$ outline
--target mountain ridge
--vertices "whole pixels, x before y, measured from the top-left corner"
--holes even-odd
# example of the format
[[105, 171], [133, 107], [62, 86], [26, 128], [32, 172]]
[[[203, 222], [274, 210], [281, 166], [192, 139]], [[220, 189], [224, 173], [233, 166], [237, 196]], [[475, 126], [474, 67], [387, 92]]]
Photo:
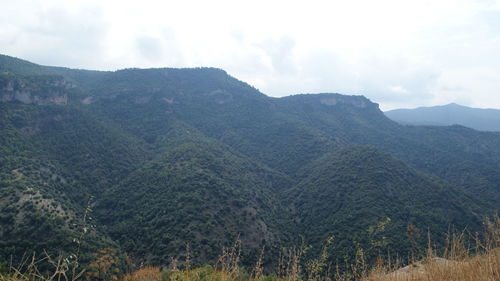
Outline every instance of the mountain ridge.
[[[86, 239], [85, 260], [90, 261], [98, 249], [108, 247], [128, 255], [132, 264], [168, 264], [172, 256], [186, 258], [186, 243], [198, 254], [198, 263], [210, 262], [216, 257], [218, 248], [230, 245], [240, 236], [245, 246], [244, 263], [250, 265], [256, 260], [261, 246], [265, 245], [273, 256], [278, 254], [280, 248], [295, 245], [300, 235], [307, 235], [306, 242], [317, 247], [330, 232], [320, 222], [338, 221], [345, 235], [339, 235], [337, 259], [349, 254], [357, 242], [370, 248], [370, 234], [365, 230], [387, 218], [372, 216], [348, 217], [350, 211], [368, 215], [376, 205], [382, 215], [392, 207], [384, 188], [390, 183], [398, 206], [409, 200], [404, 188], [410, 186], [415, 199], [405, 210], [406, 214], [428, 214], [428, 207], [436, 213], [410, 220], [408, 215], [394, 216], [388, 227], [392, 241], [385, 243], [383, 253], [390, 249], [408, 250], [403, 228], [410, 223], [421, 229], [436, 229], [436, 237], [442, 237], [443, 226], [453, 223], [459, 228], [468, 227], [479, 232], [481, 216], [494, 212], [500, 201], [500, 134], [476, 131], [462, 127], [403, 126], [387, 118], [377, 104], [364, 97], [335, 94], [304, 94], [272, 99], [249, 85], [217, 69], [129, 69], [112, 72], [98, 72], [57, 68], [35, 66], [0, 56], [0, 74], [9, 79], [0, 80], [0, 96], [6, 96], [9, 80], [29, 81], [34, 89], [43, 89], [36, 95], [42, 96], [57, 88], [39, 77], [61, 77], [73, 86], [67, 92], [68, 102], [63, 104], [6, 99], [0, 103], [0, 193], [8, 196], [0, 204], [0, 225], [9, 226], [9, 231], [0, 233], [4, 248], [0, 249], [0, 259], [7, 260], [9, 254], [21, 255], [28, 249], [21, 239], [34, 239], [30, 233], [44, 225], [57, 237], [68, 237], [68, 243], [58, 246], [49, 236], [47, 241], [31, 241], [38, 251], [51, 244], [52, 252], [71, 252], [71, 238], [76, 238], [84, 225], [83, 213], [92, 208], [94, 232]], [[328, 211], [324, 198], [335, 198], [335, 205], [344, 205], [342, 212]], [[15, 219], [25, 214], [43, 219], [30, 224]], [[58, 229], [61, 219], [71, 221], [72, 228]], [[342, 204], [342, 194], [348, 191], [356, 195]], [[430, 192], [425, 184], [438, 187], [442, 192]], [[325, 195], [315, 196], [320, 186]], [[69, 211], [57, 213], [60, 207]]]
[[474, 108], [461, 105], [454, 103], [450, 103], [450, 104], [437, 106], [425, 107], [420, 107], [412, 109], [396, 109], [384, 112], [388, 117], [403, 124], [414, 125], [433, 125], [438, 126], [461, 125], [482, 131], [500, 131], [500, 110], [491, 108]]

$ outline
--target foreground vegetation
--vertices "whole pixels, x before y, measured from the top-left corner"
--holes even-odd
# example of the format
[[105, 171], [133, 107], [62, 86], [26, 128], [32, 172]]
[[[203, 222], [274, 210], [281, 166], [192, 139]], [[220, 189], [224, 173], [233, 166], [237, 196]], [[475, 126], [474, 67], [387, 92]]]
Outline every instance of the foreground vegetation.
[[[264, 248], [252, 269], [240, 266], [241, 250], [241, 243], [237, 240], [234, 245], [224, 249], [215, 264], [192, 267], [189, 251], [181, 265], [176, 259], [172, 259], [169, 268], [154, 266], [143, 266], [126, 274], [121, 274], [111, 253], [105, 251], [99, 259], [86, 268], [80, 267], [77, 260], [72, 256], [53, 259], [47, 254], [39, 260], [34, 255], [26, 259], [18, 266], [0, 267], [0, 281], [17, 281], [40, 280], [44, 281], [63, 280], [112, 280], [135, 281], [291, 281], [306, 280], [310, 281], [329, 280], [345, 281], [352, 280], [380, 281], [425, 280], [429, 281], [480, 280], [500, 280], [500, 217], [496, 216], [491, 220], [485, 220], [485, 233], [480, 236], [476, 233], [473, 238], [465, 232], [448, 235], [446, 247], [439, 252], [442, 257], [437, 257], [438, 252], [433, 247], [429, 236], [426, 256], [417, 261], [411, 252], [409, 262], [404, 263], [403, 259], [379, 258], [373, 263], [368, 262], [361, 249], [356, 252], [355, 262], [343, 267], [328, 262], [333, 238], [328, 238], [318, 257], [313, 259], [303, 260], [304, 248], [296, 248], [283, 251], [278, 260], [275, 269], [266, 268], [264, 264]], [[470, 243], [471, 237], [474, 243]]]

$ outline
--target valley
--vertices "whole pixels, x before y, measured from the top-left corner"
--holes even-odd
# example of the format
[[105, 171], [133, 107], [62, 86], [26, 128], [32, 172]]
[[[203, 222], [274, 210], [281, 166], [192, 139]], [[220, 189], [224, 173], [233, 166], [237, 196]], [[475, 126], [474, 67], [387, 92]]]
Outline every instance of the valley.
[[222, 248], [241, 240], [241, 265], [251, 268], [265, 248], [264, 269], [271, 272], [283, 249], [303, 245], [312, 246], [306, 256], [317, 256], [325, 242], [332, 237], [334, 246], [328, 262], [353, 262], [360, 248], [364, 249], [367, 261], [373, 264], [378, 256], [425, 256], [429, 234], [437, 248], [442, 248], [451, 229], [482, 233], [484, 218], [498, 213], [500, 204], [500, 133], [478, 131], [461, 126], [402, 125], [386, 117], [377, 104], [364, 97], [334, 93], [304, 94], [274, 98], [216, 68], [190, 68], [126, 69], [114, 71], [95, 71], [43, 66], [0, 54], [0, 262], [19, 261], [25, 253], [76, 254], [81, 263], [88, 265], [111, 251], [120, 275], [142, 266], [171, 266], [173, 259], [199, 265], [216, 263]]

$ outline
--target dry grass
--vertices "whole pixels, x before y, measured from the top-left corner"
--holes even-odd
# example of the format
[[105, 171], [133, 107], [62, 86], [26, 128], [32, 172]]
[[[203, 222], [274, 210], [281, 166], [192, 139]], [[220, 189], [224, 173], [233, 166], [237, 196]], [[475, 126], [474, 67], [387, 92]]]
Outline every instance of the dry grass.
[[500, 218], [497, 216], [492, 219], [485, 220], [485, 235], [483, 239], [475, 238], [475, 248], [476, 254], [472, 255], [470, 250], [465, 241], [465, 233], [450, 235], [442, 258], [434, 257], [434, 251], [429, 246], [427, 257], [423, 260], [395, 270], [389, 264], [380, 264], [372, 269], [371, 274], [364, 280], [377, 281], [481, 281], [500, 281]]
[[159, 267], [153, 267], [147, 266], [145, 267], [140, 269], [132, 273], [125, 276], [124, 275], [123, 281], [161, 281], [162, 279], [161, 273]]
[[500, 249], [496, 250], [467, 259], [463, 261], [456, 261], [440, 258], [434, 258], [421, 262], [417, 262], [393, 272], [388, 273], [383, 269], [378, 269], [374, 270], [367, 280], [374, 281], [460, 281], [496, 281], [500, 280]]
[[[158, 267], [145, 267], [121, 277], [108, 275], [92, 279], [100, 280], [148, 281], [304, 281], [413, 281], [500, 281], [500, 219], [497, 215], [494, 219], [486, 220], [485, 225], [486, 230], [483, 237], [474, 236], [475, 243], [474, 247], [468, 246], [465, 232], [448, 236], [446, 247], [442, 250], [442, 258], [437, 257], [429, 239], [429, 245], [426, 258], [404, 267], [397, 261], [379, 259], [374, 266], [368, 268], [363, 250], [359, 248], [356, 254], [356, 261], [349, 272], [342, 272], [338, 270], [333, 270], [327, 265], [328, 253], [328, 248], [333, 241], [330, 237], [325, 245], [318, 258], [305, 263], [300, 262], [305, 249], [290, 249], [282, 254], [278, 261], [277, 275], [263, 275], [263, 250], [250, 275], [239, 265], [241, 253], [241, 244], [237, 240], [232, 247], [224, 248], [215, 266], [207, 266], [191, 268], [189, 246], [187, 246], [188, 254], [182, 270], [178, 269], [176, 260], [172, 260], [172, 269], [162, 270]], [[11, 272], [7, 275], [0, 274], [0, 281], [21, 281], [42, 280], [47, 281], [58, 280], [75, 281], [84, 279], [84, 272], [76, 270], [78, 266], [71, 268], [71, 261], [62, 258], [52, 259], [47, 255], [41, 259], [36, 259], [34, 255], [18, 268], [11, 268]], [[54, 268], [49, 274], [42, 274], [38, 269], [39, 263], [47, 263]]]
[[[44, 256], [39, 258], [34, 254], [28, 257], [22, 259], [21, 264], [15, 268], [11, 266], [9, 274], [5, 275], [0, 274], [0, 281], [32, 281], [36, 280], [49, 281], [74, 281], [81, 280], [84, 270], [79, 269], [77, 261], [70, 258], [72, 257], [66, 258], [60, 256], [54, 259], [45, 252]], [[48, 265], [53, 269], [48, 273], [42, 272], [38, 269], [40, 264]]]

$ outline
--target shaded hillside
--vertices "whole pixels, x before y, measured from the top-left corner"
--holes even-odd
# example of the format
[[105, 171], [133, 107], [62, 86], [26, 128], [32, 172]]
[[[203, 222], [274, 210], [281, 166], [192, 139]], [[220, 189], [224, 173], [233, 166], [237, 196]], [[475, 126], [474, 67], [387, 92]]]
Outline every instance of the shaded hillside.
[[396, 109], [385, 112], [386, 115], [393, 120], [403, 124], [420, 125], [434, 125], [439, 126], [460, 125], [482, 131], [500, 131], [500, 110], [496, 109], [484, 109], [467, 107], [453, 103], [448, 105], [428, 107], [421, 107], [413, 109]]
[[99, 204], [97, 211], [102, 223], [106, 225], [111, 237], [115, 238], [126, 251], [133, 253], [137, 260], [146, 260], [155, 264], [167, 262], [174, 255], [185, 255], [186, 243], [189, 243], [192, 256], [199, 262], [216, 259], [222, 247], [239, 238], [244, 248], [255, 253], [262, 247], [288, 243], [284, 225], [289, 219], [275, 195], [292, 183], [287, 177], [232, 152], [228, 148], [211, 141], [194, 140], [172, 148], [168, 152], [140, 168], [126, 178], [118, 185], [108, 190]]
[[[404, 252], [410, 248], [405, 230], [409, 223], [421, 229], [429, 228], [438, 235], [450, 224], [479, 231], [477, 222], [481, 216], [495, 211], [500, 201], [500, 134], [474, 131], [460, 126], [447, 127], [403, 126], [387, 118], [374, 103], [364, 97], [335, 94], [298, 95], [281, 98], [270, 98], [251, 86], [232, 77], [222, 70], [213, 68], [179, 69], [130, 69], [103, 72], [41, 66], [6, 56], [0, 56], [0, 194], [2, 249], [0, 259], [7, 260], [9, 254], [50, 247], [54, 251], [73, 252], [75, 243], [56, 243], [63, 237], [76, 237], [87, 223], [93, 226], [84, 250], [88, 257], [98, 249], [106, 247], [125, 252], [133, 263], [168, 264], [171, 256], [183, 256], [188, 243], [200, 263], [213, 260], [221, 246], [231, 245], [239, 235], [245, 248], [245, 260], [253, 263], [261, 246], [272, 249], [293, 244], [304, 234], [308, 242], [319, 245], [330, 233], [336, 236], [343, 253], [352, 253], [354, 243], [369, 247], [373, 241], [386, 237], [383, 246]], [[42, 224], [21, 218], [42, 218], [51, 227], [43, 228]], [[93, 211], [92, 223], [84, 222], [83, 218], [89, 209]], [[383, 234], [376, 229], [390, 218]]]
[[324, 156], [304, 168], [301, 181], [287, 193], [297, 223], [298, 231], [312, 244], [322, 243], [329, 236], [334, 237], [336, 246], [334, 258], [341, 259], [346, 255], [354, 258], [356, 249], [352, 245], [358, 245], [364, 249], [367, 255], [375, 256], [384, 255], [389, 252], [408, 253], [412, 247], [412, 237], [407, 236], [409, 225], [416, 226], [418, 237], [413, 237], [419, 245], [427, 239], [424, 233], [430, 228], [435, 243], [440, 243], [451, 224], [461, 229], [466, 227], [477, 228], [481, 221], [473, 214], [481, 212], [480, 202], [464, 194], [462, 190], [431, 178], [413, 169], [379, 149], [366, 146], [353, 146]]
[[[278, 100], [286, 113], [293, 114], [295, 118], [301, 120], [309, 129], [318, 132], [317, 139], [326, 139], [340, 145], [371, 145], [390, 153], [398, 159], [402, 160], [408, 165], [416, 169], [447, 181], [454, 185], [465, 187], [469, 194], [480, 197], [496, 206], [500, 200], [500, 133], [478, 132], [461, 126], [443, 127], [419, 126], [402, 126], [389, 119], [379, 110], [377, 105], [363, 97], [348, 96], [329, 94], [321, 95], [299, 95], [282, 98]], [[324, 102], [330, 98], [332, 102]]]
[[[3, 260], [22, 257], [27, 251], [46, 252], [54, 254], [63, 249], [67, 254], [76, 252], [79, 247], [82, 251], [81, 261], [87, 261], [91, 258], [89, 254], [105, 247], [116, 246], [101, 230], [101, 226], [96, 226], [90, 221], [91, 215], [85, 220], [88, 204], [94, 202], [90, 199], [96, 196], [111, 183], [130, 171], [137, 161], [143, 157], [141, 152], [134, 150], [133, 142], [113, 134], [113, 130], [108, 129], [72, 108], [57, 106], [46, 106], [42, 107], [14, 103], [0, 105], [0, 206], [1, 212], [0, 255]], [[84, 228], [88, 230], [82, 239]]]

